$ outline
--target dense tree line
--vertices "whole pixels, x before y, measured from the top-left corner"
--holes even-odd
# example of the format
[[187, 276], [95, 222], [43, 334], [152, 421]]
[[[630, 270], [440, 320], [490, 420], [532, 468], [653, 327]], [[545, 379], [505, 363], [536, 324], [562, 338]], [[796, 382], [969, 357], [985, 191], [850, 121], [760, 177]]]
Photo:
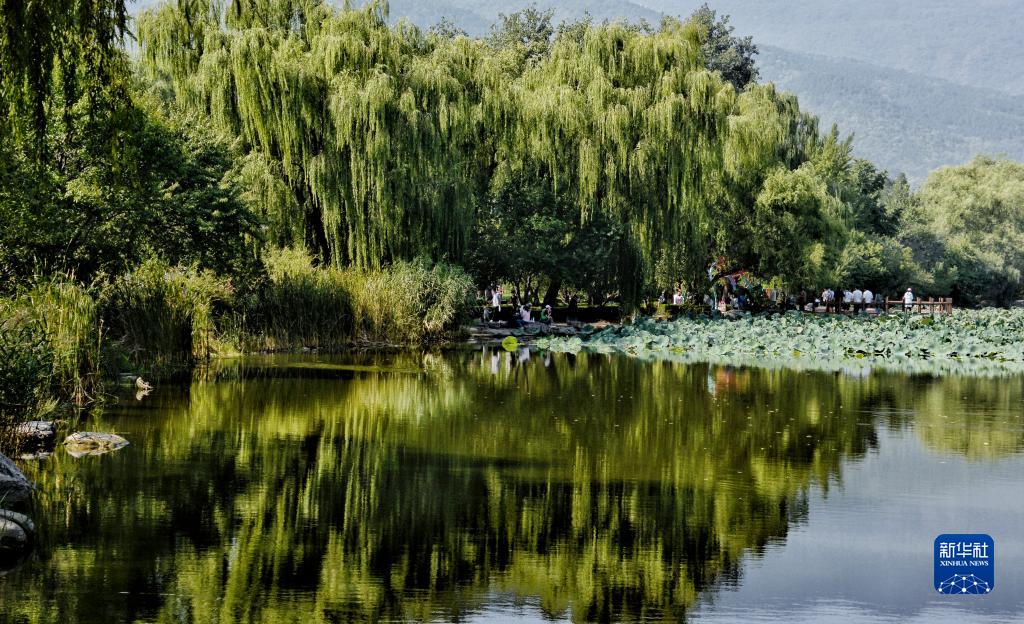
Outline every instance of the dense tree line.
[[535, 9], [502, 16], [487, 38], [469, 38], [451, 23], [424, 32], [405, 23], [389, 27], [386, 2], [341, 10], [321, 0], [166, 1], [144, 12], [137, 23], [138, 63], [132, 64], [122, 45], [128, 31], [123, 0], [97, 4], [4, 9], [0, 46], [5, 130], [0, 140], [0, 218], [0, 279], [7, 290], [33, 275], [68, 270], [85, 280], [122, 273], [151, 256], [228, 275], [251, 275], [264, 247], [304, 247], [320, 264], [371, 269], [419, 256], [465, 264], [482, 285], [500, 281], [541, 290], [549, 300], [568, 290], [633, 303], [663, 287], [704, 292], [713, 260], [719, 270], [747, 269], [792, 289], [855, 284], [889, 292], [910, 284], [936, 295], [952, 293], [971, 303], [1006, 303], [1019, 296], [1022, 260], [1011, 252], [1022, 212], [1016, 165], [985, 160], [934, 175], [919, 193], [851, 153], [851, 143], [834, 129], [824, 133], [793, 96], [757, 82], [756, 47], [706, 6], [685, 22], [666, 18], [660, 25], [553, 21], [551, 13]]

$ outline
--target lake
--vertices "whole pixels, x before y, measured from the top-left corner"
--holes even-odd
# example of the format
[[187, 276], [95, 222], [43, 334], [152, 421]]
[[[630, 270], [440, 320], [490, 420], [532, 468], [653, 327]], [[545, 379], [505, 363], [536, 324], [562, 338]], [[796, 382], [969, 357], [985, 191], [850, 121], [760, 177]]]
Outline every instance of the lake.
[[[527, 621], [1020, 622], [1024, 615], [1024, 379], [937, 378], [886, 373], [816, 373], [648, 362], [612, 355], [552, 355], [481, 347], [438, 352], [256, 358], [218, 362], [185, 384], [164, 383], [138, 401], [128, 389], [78, 429], [119, 432], [132, 444], [108, 455], [75, 459], [59, 448], [48, 460], [19, 462], [40, 488], [30, 512], [39, 528], [37, 548], [25, 563], [0, 578], [0, 623], [189, 622]], [[940, 533], [988, 533], [996, 540], [996, 586], [989, 596], [939, 596], [932, 586], [932, 543]]]

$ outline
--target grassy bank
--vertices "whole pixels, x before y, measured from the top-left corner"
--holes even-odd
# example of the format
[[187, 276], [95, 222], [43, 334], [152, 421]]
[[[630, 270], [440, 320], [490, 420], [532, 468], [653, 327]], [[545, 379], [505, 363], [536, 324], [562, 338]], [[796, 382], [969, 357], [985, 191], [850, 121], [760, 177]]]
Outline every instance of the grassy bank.
[[403, 262], [375, 271], [315, 267], [303, 252], [281, 251], [267, 257], [265, 273], [239, 284], [210, 273], [150, 261], [115, 279], [86, 286], [66, 278], [54, 278], [0, 299], [0, 430], [9, 430], [9, 424], [51, 412], [61, 403], [87, 404], [101, 395], [103, 381], [125, 371], [158, 377], [191, 368], [198, 361], [216, 356], [268, 350], [337, 349], [359, 344], [406, 345], [452, 338], [470, 310], [473, 283], [459, 267], [423, 261]]
[[539, 346], [556, 351], [577, 352], [581, 350], [616, 352], [647, 359], [665, 359], [683, 362], [705, 362], [743, 366], [774, 367], [834, 371], [864, 371], [876, 368], [923, 374], [1006, 375], [1024, 373], [1024, 309], [957, 310], [953, 315], [924, 316], [899, 313], [874, 317], [821, 316], [793, 313], [752, 316], [731, 320], [694, 317], [662, 322], [646, 318], [631, 324], [616, 326], [570, 338], [543, 338], [536, 341]]

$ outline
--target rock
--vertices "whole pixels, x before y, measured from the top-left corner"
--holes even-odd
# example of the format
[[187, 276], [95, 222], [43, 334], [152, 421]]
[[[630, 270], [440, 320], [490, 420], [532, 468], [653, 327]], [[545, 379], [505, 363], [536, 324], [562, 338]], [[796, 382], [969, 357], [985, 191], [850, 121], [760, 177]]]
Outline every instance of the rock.
[[115, 434], [91, 432], [77, 432], [67, 437], [64, 442], [66, 450], [74, 457], [80, 457], [88, 455], [99, 455], [120, 449], [129, 444], [127, 440]]
[[55, 423], [48, 421], [30, 421], [19, 424], [15, 429], [15, 435], [19, 438], [21, 442], [30, 446], [41, 446], [53, 440], [56, 432], [56, 428]]
[[32, 484], [11, 460], [0, 453], [0, 503], [17, 503], [28, 499], [31, 495], [34, 488]]
[[33, 522], [25, 515], [0, 508], [0, 576], [16, 568], [31, 551], [35, 530]]

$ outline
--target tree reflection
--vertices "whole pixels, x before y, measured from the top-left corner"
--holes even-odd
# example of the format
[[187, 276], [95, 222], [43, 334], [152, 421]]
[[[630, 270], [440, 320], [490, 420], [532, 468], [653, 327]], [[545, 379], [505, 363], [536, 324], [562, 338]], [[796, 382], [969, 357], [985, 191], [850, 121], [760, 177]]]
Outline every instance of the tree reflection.
[[278, 358], [223, 365], [179, 392], [163, 388], [140, 403], [129, 400], [92, 425], [125, 431], [133, 446], [112, 456], [75, 460], [59, 452], [31, 475], [41, 488], [36, 513], [41, 530], [38, 559], [0, 584], [0, 619], [51, 622], [134, 620], [205, 622], [331, 622], [396, 619], [464, 619], [499, 591], [538, 598], [546, 614], [578, 620], [682, 620], [701, 595], [740, 581], [743, 559], [756, 556], [806, 518], [809, 488], [829, 488], [841, 479], [841, 465], [874, 447], [878, 427], [916, 427], [925, 442], [938, 450], [982, 457], [1021, 451], [1021, 430], [937, 427], [934, 418], [962, 418], [983, 403], [993, 415], [1021, 401], [1021, 386], [989, 381], [925, 380], [877, 374], [863, 379], [834, 375], [643, 362], [605, 355], [555, 356], [485, 349], [443, 355], [404, 353], [314, 363]]

